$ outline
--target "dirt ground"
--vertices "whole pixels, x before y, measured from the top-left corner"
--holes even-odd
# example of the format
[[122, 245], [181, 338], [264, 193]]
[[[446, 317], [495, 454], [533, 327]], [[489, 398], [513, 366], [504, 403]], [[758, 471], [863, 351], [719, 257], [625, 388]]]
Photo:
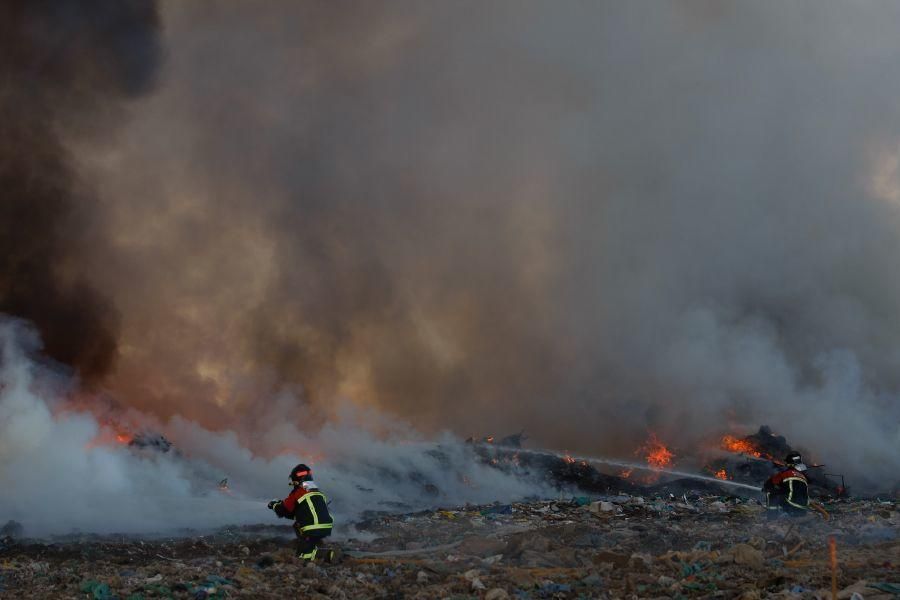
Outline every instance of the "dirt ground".
[[757, 501], [706, 493], [701, 494], [572, 498], [507, 505], [472, 506], [404, 515], [383, 515], [342, 530], [331, 544], [345, 555], [339, 564], [304, 564], [293, 558], [289, 527], [226, 528], [212, 534], [152, 540], [114, 537], [70, 537], [41, 542], [8, 538], [0, 540], [0, 598], [91, 598], [95, 599], [192, 598], [485, 598], [489, 600], [508, 598], [831, 598], [832, 577], [829, 540], [834, 539], [838, 598], [890, 599], [900, 597], [900, 513], [895, 500], [846, 500], [824, 505], [828, 518], [819, 513], [770, 521]]

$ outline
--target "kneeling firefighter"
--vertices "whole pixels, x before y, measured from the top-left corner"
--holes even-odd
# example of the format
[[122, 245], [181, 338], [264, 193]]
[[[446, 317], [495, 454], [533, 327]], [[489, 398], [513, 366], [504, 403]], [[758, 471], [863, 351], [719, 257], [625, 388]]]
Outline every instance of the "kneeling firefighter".
[[333, 528], [333, 520], [328, 511], [326, 498], [312, 478], [312, 470], [304, 464], [299, 464], [290, 473], [290, 484], [294, 489], [284, 500], [271, 500], [267, 505], [280, 518], [295, 519], [294, 528], [297, 538], [297, 557], [303, 560], [314, 560], [318, 558], [330, 562], [334, 556], [334, 550], [324, 549], [324, 538], [330, 536]]
[[808, 481], [804, 473], [807, 469], [799, 453], [793, 452], [786, 456], [784, 469], [773, 475], [764, 483], [763, 490], [766, 494], [766, 502], [769, 516], [775, 517], [782, 512], [794, 515], [805, 514], [809, 508]]

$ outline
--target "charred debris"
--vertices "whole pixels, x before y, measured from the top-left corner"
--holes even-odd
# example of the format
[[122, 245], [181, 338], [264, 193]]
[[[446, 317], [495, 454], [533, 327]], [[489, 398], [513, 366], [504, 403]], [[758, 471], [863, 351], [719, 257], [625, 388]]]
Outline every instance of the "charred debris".
[[[752, 496], [754, 491], [749, 487], [759, 488], [768, 477], [782, 467], [781, 458], [795, 450], [784, 437], [773, 433], [769, 427], [763, 425], [757, 432], [741, 437], [726, 435], [689, 470], [697, 476], [670, 468], [672, 454], [652, 435], [656, 448], [640, 461], [645, 464], [623, 467], [624, 463], [613, 460], [578, 458], [565, 453], [526, 448], [524, 444], [528, 438], [521, 432], [503, 437], [468, 438], [465, 446], [472, 454], [472, 460], [511, 475], [548, 484], [562, 493], [595, 495], [600, 494], [681, 494], [690, 490], [712, 493], [728, 492], [735, 495]], [[423, 496], [438, 499], [443, 495], [442, 482], [433, 479], [429, 474], [412, 469], [405, 471], [380, 465], [371, 465], [382, 482], [410, 485], [419, 488]], [[823, 499], [847, 497], [850, 491], [843, 475], [831, 473], [824, 465], [812, 464], [807, 472], [812, 496]], [[177, 447], [161, 434], [146, 431], [118, 440], [134, 451], [168, 453], [181, 457]], [[425, 451], [449, 472], [457, 472], [460, 466], [453, 464], [446, 448], [438, 445]], [[401, 503], [391, 507], [379, 503], [379, 510], [403, 511], [413, 508]], [[459, 471], [456, 475], [461, 485], [469, 485], [465, 472]], [[226, 477], [216, 485], [221, 492], [229, 489]], [[358, 485], [358, 492], [364, 494], [375, 491]], [[652, 453], [663, 456], [668, 462], [662, 464]]]
[[[757, 432], [741, 437], [726, 435], [721, 438], [713, 456], [704, 458], [701, 478], [683, 477], [682, 472], [669, 469], [670, 464], [661, 464], [651, 453], [646, 457], [647, 467], [604, 469], [604, 463], [611, 467], [623, 464], [619, 461], [573, 457], [567, 452], [560, 454], [523, 448], [524, 432], [497, 439], [492, 436], [466, 439], [481, 461], [502, 470], [510, 471], [517, 470], [545, 477], [561, 490], [581, 491], [587, 493], [641, 493], [682, 492], [686, 489], [711, 491], [718, 490], [732, 482], [757, 487], [782, 466], [781, 458], [795, 450], [783, 436], [775, 434], [768, 426], [761, 426]], [[820, 498], [838, 498], [848, 496], [849, 492], [844, 475], [827, 472], [826, 465], [812, 464], [806, 474], [809, 480], [811, 494]], [[654, 444], [659, 445], [655, 453], [664, 452], [667, 460], [672, 454], [651, 435]], [[720, 485], [709, 478], [721, 480]], [[642, 477], [637, 471], [645, 473]]]

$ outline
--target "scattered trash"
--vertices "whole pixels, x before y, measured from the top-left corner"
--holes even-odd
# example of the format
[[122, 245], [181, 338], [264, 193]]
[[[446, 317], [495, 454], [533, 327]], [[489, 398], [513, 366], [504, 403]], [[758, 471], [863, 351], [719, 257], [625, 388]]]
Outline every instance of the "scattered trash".
[[871, 583], [867, 584], [867, 587], [879, 590], [884, 592], [889, 593], [900, 596], [900, 582], [896, 583], [879, 582], [875, 583]]
[[562, 584], [551, 582], [543, 584], [539, 589], [539, 594], [543, 597], [549, 597], [556, 594], [571, 592], [572, 586], [568, 584]]
[[257, 561], [257, 565], [260, 569], [264, 569], [273, 565], [275, 562], [274, 558], [269, 554], [264, 555]]
[[730, 549], [735, 564], [744, 565], [758, 569], [763, 567], [764, 559], [763, 555], [761, 551], [747, 544], [738, 544]]
[[285, 543], [286, 528], [235, 527], [201, 537], [155, 540], [89, 536], [43, 542], [19, 542], [0, 553], [0, 597], [80, 598], [86, 600], [150, 600], [154, 598], [188, 598], [214, 600], [237, 597], [446, 597], [480, 597], [490, 600], [596, 597], [719, 597], [752, 599], [767, 597], [830, 597], [829, 537], [834, 537], [839, 550], [837, 598], [884, 597], [900, 594], [900, 584], [887, 574], [896, 573], [900, 540], [877, 529], [900, 530], [900, 515], [896, 504], [844, 498], [829, 504], [830, 522], [816, 517], [769, 521], [757, 500], [684, 487], [670, 497], [670, 491], [645, 494], [599, 494], [588, 504], [564, 495], [557, 499], [476, 506], [455, 506], [409, 514], [378, 514], [356, 526], [364, 535], [331, 543], [347, 556], [342, 564], [299, 563]]
[[512, 506], [507, 504], [508, 505], [503, 505], [491, 506], [479, 512], [482, 515], [505, 515], [512, 514], [513, 511]]
[[228, 579], [219, 576], [213, 575], [209, 575], [206, 579], [206, 583], [213, 585], [230, 585], [232, 582]]
[[93, 580], [87, 580], [81, 584], [80, 591], [85, 594], [89, 594], [94, 600], [110, 600], [112, 596], [111, 590], [108, 584]]
[[597, 514], [615, 511], [616, 509], [615, 505], [608, 501], [597, 501], [590, 504], [590, 512]]
[[835, 536], [829, 536], [828, 541], [829, 560], [831, 571], [831, 596], [832, 600], [837, 599], [837, 572], [838, 564], [837, 560], [836, 541]]

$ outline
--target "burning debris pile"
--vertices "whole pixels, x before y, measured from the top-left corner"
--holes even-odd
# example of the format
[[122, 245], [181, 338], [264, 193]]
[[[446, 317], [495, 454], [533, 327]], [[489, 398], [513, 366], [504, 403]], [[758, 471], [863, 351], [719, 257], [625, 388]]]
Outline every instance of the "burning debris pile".
[[478, 459], [485, 464], [501, 471], [538, 482], [544, 482], [558, 490], [578, 490], [595, 493], [605, 493], [615, 489], [631, 489], [633, 485], [619, 477], [603, 473], [586, 461], [572, 457], [569, 453], [557, 454], [550, 452], [522, 448], [523, 434], [503, 438], [496, 442], [491, 436], [476, 441], [470, 437], [467, 441], [472, 445]]
[[[785, 437], [773, 433], [769, 427], [763, 425], [756, 433], [740, 438], [729, 435], [722, 436], [720, 448], [726, 455], [711, 460], [708, 469], [718, 478], [752, 484], [764, 480], [771, 474], [773, 467], [783, 467], [783, 457], [798, 450], [789, 445]], [[840, 474], [827, 473], [824, 465], [812, 463], [805, 473], [810, 485], [811, 493], [821, 496], [843, 496], [849, 493], [844, 476]]]
[[145, 428], [134, 432], [134, 428], [117, 423], [102, 423], [95, 437], [86, 445], [87, 449], [105, 446], [119, 446], [126, 447], [136, 450], [145, 450], [153, 452], [167, 453], [173, 450], [177, 453], [172, 442], [162, 434]]
[[[783, 436], [773, 434], [769, 427], [761, 426], [757, 432], [741, 437], [728, 434], [722, 436], [717, 446], [679, 456], [653, 432], [635, 451], [638, 461], [591, 457], [575, 457], [566, 452], [560, 453], [522, 448], [523, 434], [508, 436], [497, 441], [491, 436], [479, 439], [468, 438], [482, 462], [500, 470], [526, 477], [545, 478], [558, 490], [598, 493], [623, 492], [645, 489], [666, 489], [677, 487], [676, 480], [689, 480], [694, 487], [702, 480], [710, 489], [725, 486], [733, 491], [737, 489], [746, 494], [758, 490], [766, 479], [783, 466], [782, 458], [794, 450]], [[807, 472], [812, 495], [822, 498], [840, 497], [849, 494], [843, 476], [824, 472], [825, 465], [812, 464]]]

